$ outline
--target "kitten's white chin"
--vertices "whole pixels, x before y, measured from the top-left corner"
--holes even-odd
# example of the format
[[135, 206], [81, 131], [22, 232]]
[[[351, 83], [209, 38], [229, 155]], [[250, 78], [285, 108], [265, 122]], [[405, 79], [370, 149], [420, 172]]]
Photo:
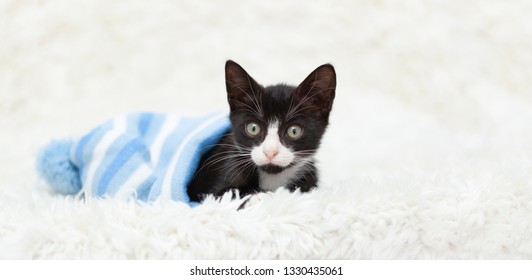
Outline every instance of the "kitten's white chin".
[[306, 163], [306, 161], [302, 161], [284, 169], [280, 172], [274, 174], [266, 172], [260, 169], [259, 170], [259, 186], [261, 190], [266, 191], [274, 191], [281, 187], [285, 187], [289, 184], [295, 180], [300, 176], [300, 172], [302, 168]]

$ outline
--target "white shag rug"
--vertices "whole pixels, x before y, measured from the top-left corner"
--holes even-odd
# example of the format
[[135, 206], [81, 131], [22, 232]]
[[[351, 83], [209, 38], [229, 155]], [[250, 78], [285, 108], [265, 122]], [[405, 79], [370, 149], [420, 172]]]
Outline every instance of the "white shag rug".
[[[498, 1], [280, 1], [36, 1], [8, 0], [0, 2], [0, 204], [0, 258], [13, 259], [144, 259], [440, 259], [532, 259], [532, 16], [532, 1]], [[80, 201], [51, 194], [34, 170], [35, 153], [51, 139], [79, 135], [108, 118], [130, 111], [156, 111], [198, 114], [227, 109], [222, 65], [229, 58], [241, 63], [260, 83], [298, 83], [319, 64], [333, 62], [338, 74], [338, 88], [331, 124], [319, 155], [322, 178], [318, 191], [303, 195], [281, 191], [242, 211], [235, 211], [241, 200], [208, 201], [195, 209], [168, 200], [148, 206], [109, 200]]]

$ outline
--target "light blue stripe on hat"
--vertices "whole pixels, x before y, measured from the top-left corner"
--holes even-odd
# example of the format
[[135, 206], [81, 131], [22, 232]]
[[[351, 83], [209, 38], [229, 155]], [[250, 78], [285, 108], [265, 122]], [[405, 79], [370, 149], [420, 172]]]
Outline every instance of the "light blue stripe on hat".
[[140, 200], [141, 201], [147, 201], [150, 190], [154, 183], [156, 179], [156, 177], [152, 175], [153, 176], [150, 176], [138, 186], [135, 193], [136, 195], [136, 199]]
[[[94, 129], [78, 141], [77, 144], [73, 145], [71, 151], [71, 157], [73, 164], [77, 166], [80, 171], [80, 178], [83, 182], [86, 178], [87, 168], [85, 168], [84, 164], [92, 161], [94, 147], [95, 147], [107, 132], [113, 128], [113, 121], [108, 121]], [[74, 154], [72, 157], [72, 153]]]
[[143, 139], [147, 142], [147, 146], [151, 146], [153, 143], [155, 139], [160, 133], [160, 129], [162, 128], [163, 124], [167, 122], [169, 120], [166, 120], [166, 115], [159, 113], [149, 113], [147, 114], [151, 114], [150, 123], [145, 132], [143, 135]]
[[150, 154], [145, 144], [136, 137], [124, 145], [119, 152], [114, 155], [108, 166], [105, 166], [105, 169], [98, 183], [97, 195], [102, 196], [106, 194], [114, 194], [120, 186], [109, 186], [110, 181], [118, 176], [118, 183], [126, 181], [129, 176], [144, 162], [150, 162]]
[[152, 121], [153, 117], [153, 114], [151, 113], [142, 113], [139, 115], [138, 124], [139, 134], [142, 136], [144, 136], [148, 130]]

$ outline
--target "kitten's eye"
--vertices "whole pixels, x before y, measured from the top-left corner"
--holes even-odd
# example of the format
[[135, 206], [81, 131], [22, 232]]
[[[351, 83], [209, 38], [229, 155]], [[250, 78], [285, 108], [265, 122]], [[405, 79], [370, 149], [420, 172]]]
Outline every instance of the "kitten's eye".
[[251, 122], [246, 125], [246, 131], [248, 135], [254, 137], [258, 135], [261, 131], [261, 129], [259, 125], [257, 123]]
[[303, 132], [303, 130], [300, 126], [294, 125], [292, 126], [290, 126], [287, 131], [288, 136], [293, 139], [297, 139], [300, 138]]

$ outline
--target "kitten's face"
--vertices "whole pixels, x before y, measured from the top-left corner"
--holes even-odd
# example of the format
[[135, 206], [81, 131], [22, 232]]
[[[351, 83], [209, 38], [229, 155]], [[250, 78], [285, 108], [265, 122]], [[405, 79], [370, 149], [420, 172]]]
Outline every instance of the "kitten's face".
[[261, 170], [270, 174], [276, 174], [294, 165], [310, 160], [319, 146], [323, 134], [328, 124], [329, 115], [335, 95], [336, 79], [334, 68], [328, 64], [322, 65], [315, 70], [297, 87], [282, 85], [263, 87], [256, 82], [241, 66], [229, 60], [226, 64], [226, 84], [231, 114], [232, 130], [235, 143], [244, 154], [248, 154], [252, 162]]

